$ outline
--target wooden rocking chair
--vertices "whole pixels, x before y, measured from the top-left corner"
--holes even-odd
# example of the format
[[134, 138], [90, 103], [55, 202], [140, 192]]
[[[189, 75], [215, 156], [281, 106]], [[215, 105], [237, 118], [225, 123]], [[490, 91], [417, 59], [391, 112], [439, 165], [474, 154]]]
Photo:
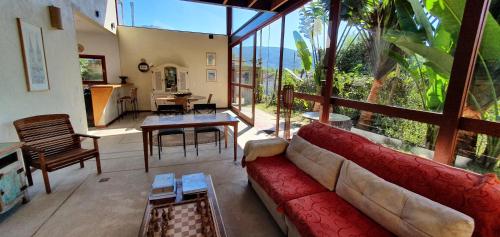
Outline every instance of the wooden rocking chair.
[[[29, 186], [33, 186], [33, 182], [30, 167], [41, 169], [47, 195], [51, 193], [51, 189], [48, 177], [48, 173], [74, 164], [80, 163], [80, 167], [84, 168], [84, 161], [89, 159], [96, 158], [97, 173], [100, 174], [101, 170], [97, 139], [100, 137], [74, 133], [68, 114], [53, 114], [51, 115], [45, 115], [30, 117], [14, 121], [14, 125], [20, 140], [25, 143], [22, 149]], [[81, 137], [93, 138], [93, 149], [84, 149], [81, 145]]]

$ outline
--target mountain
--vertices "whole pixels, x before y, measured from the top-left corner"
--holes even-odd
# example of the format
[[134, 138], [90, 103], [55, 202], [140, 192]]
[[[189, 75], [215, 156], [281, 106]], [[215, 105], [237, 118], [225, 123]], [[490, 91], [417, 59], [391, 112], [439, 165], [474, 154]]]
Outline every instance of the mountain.
[[[260, 55], [262, 55], [262, 66], [265, 68], [279, 68], [279, 61], [280, 47], [257, 47], [257, 58], [260, 58]], [[283, 62], [284, 68], [294, 69], [302, 69], [302, 64], [300, 58], [297, 54], [295, 50], [284, 48], [283, 55]], [[253, 46], [242, 47], [243, 60], [247, 61], [251, 60], [253, 56]]]

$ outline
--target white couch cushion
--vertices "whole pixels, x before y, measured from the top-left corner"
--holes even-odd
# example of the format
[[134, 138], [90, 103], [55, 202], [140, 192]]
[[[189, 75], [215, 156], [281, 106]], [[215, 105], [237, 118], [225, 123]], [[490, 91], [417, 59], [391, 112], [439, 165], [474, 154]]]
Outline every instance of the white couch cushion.
[[279, 138], [270, 138], [272, 139], [255, 140], [251, 140], [246, 143], [244, 149], [245, 162], [250, 162], [255, 160], [259, 157], [268, 157], [278, 155], [284, 153], [289, 143], [285, 139]]
[[471, 237], [474, 227], [474, 221], [471, 217], [412, 192], [401, 187], [386, 181], [351, 161], [346, 160], [343, 164], [337, 184], [336, 189], [336, 193], [341, 197], [390, 231], [399, 236], [418, 237]]
[[346, 159], [339, 155], [319, 147], [311, 143], [297, 135], [295, 135], [292, 139], [286, 151], [286, 157], [299, 168], [308, 174], [325, 187], [331, 191], [335, 190], [335, 187], [342, 163]]

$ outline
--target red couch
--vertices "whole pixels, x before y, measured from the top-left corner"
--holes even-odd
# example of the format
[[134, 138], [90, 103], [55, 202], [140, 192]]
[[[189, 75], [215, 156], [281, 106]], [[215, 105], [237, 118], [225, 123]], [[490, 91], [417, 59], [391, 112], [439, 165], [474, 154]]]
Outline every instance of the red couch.
[[[441, 164], [434, 161], [403, 153], [384, 147], [356, 134], [316, 122], [303, 127], [299, 130], [298, 135], [313, 144], [336, 153], [354, 162], [378, 176], [390, 182], [468, 215], [475, 220], [474, 237], [500, 237], [500, 182], [495, 175], [481, 175]], [[270, 211], [284, 232], [294, 236], [297, 232], [302, 236], [389, 236], [393, 235], [340, 197], [334, 192], [329, 191], [297, 167], [282, 154], [276, 156], [259, 159], [246, 163], [249, 180]]]

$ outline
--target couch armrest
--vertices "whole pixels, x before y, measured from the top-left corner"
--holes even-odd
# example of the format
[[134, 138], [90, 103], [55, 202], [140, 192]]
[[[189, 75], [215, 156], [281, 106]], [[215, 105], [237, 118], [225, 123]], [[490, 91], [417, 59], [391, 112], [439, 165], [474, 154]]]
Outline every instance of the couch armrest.
[[251, 140], [246, 143], [244, 149], [245, 162], [251, 162], [255, 160], [259, 157], [268, 157], [281, 154], [285, 152], [287, 148], [289, 142], [284, 139], [280, 138], [270, 138], [272, 139], [258, 140]]

